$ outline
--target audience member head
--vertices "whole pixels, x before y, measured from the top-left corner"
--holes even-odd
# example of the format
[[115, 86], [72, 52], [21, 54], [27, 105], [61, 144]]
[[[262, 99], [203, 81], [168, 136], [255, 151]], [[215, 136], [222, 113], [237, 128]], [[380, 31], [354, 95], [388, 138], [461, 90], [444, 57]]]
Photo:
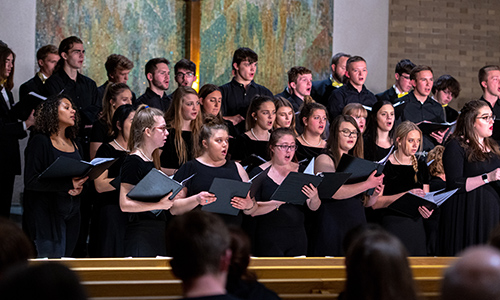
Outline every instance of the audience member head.
[[346, 71], [346, 65], [347, 61], [351, 56], [351, 55], [341, 52], [339, 52], [332, 56], [331, 61], [331, 66], [333, 79], [340, 83], [344, 83], [344, 78]]
[[175, 81], [177, 82], [178, 86], [185, 86], [192, 87], [193, 82], [197, 80], [196, 71], [196, 64], [193, 62], [187, 59], [183, 58], [174, 65]]
[[0, 85], [8, 91], [11, 91], [14, 85], [13, 79], [14, 81], [15, 59], [16, 57], [14, 53], [10, 48], [6, 47], [0, 47]]
[[[163, 112], [158, 109], [144, 105], [140, 105], [137, 109], [131, 125], [130, 136], [128, 143], [128, 149], [133, 151], [144, 145], [147, 140], [156, 140], [155, 146], [161, 143], [160, 138], [162, 138], [164, 143], [168, 133], [165, 122]], [[166, 133], [165, 137], [162, 136]], [[159, 147], [164, 146], [162, 145], [158, 146]]]
[[133, 119], [135, 115], [135, 111], [132, 104], [126, 104], [117, 108], [113, 116], [112, 121], [113, 138], [117, 138], [119, 135], [122, 136], [125, 141], [128, 142], [130, 135], [130, 131]]
[[115, 83], [121, 83], [126, 84], [128, 80], [130, 71], [132, 70], [134, 66], [133, 62], [126, 57], [122, 55], [118, 54], [111, 54], [107, 59], [105, 63], [105, 67], [107, 72], [108, 81]]
[[235, 79], [239, 82], [241, 81], [245, 82], [249, 82], [253, 80], [257, 69], [258, 55], [252, 50], [248, 48], [238, 48], [234, 53], [232, 63], [232, 68], [235, 75]]
[[330, 126], [330, 132], [326, 147], [327, 151], [332, 155], [335, 166], [337, 166], [343, 153], [350, 153], [356, 157], [363, 158], [363, 140], [356, 121], [353, 117], [345, 115], [338, 115], [333, 121]]
[[379, 224], [373, 223], [365, 223], [367, 224], [362, 224], [355, 227], [348, 231], [345, 236], [342, 242], [342, 249], [344, 253], [344, 256], [348, 251], [349, 249], [360, 236], [365, 236], [370, 233], [384, 231], [383, 226], [382, 228]]
[[356, 88], [360, 89], [364, 85], [368, 73], [365, 59], [360, 56], [353, 56], [348, 59], [346, 65], [346, 76], [351, 84]]
[[296, 66], [291, 68], [288, 72], [288, 83], [292, 90], [294, 94], [303, 100], [304, 96], [310, 95], [312, 86], [312, 71], [304, 67], [300, 66]]
[[170, 62], [165, 58], [153, 58], [146, 63], [145, 68], [145, 75], [148, 81], [150, 89], [154, 91], [155, 93], [163, 95], [164, 91], [168, 90], [169, 86], [170, 76], [169, 71], [170, 73], [169, 66]]
[[457, 125], [453, 137], [457, 138], [465, 149], [468, 156], [468, 161], [483, 161], [489, 159], [490, 153], [482, 151], [485, 149], [489, 149], [495, 154], [499, 153], [498, 147], [497, 143], [493, 140], [491, 138], [495, 118], [489, 106], [485, 101], [479, 100], [473, 100], [466, 103], [461, 110], [461, 112], [457, 120]]
[[178, 216], [172, 220], [167, 230], [166, 237], [167, 254], [172, 257], [170, 264], [174, 275], [182, 280], [185, 295], [190, 295], [190, 289], [198, 279], [209, 277], [220, 283], [220, 287], [225, 291], [226, 279], [231, 259], [230, 238], [229, 230], [222, 220], [217, 215], [198, 210], [194, 210], [185, 214]]
[[102, 108], [101, 119], [106, 122], [108, 129], [108, 134], [112, 136], [112, 121], [113, 115], [116, 109], [121, 106], [127, 104], [132, 104], [132, 93], [130, 89], [127, 84], [123, 83], [115, 83], [109, 82], [105, 89], [104, 96], [102, 100]]
[[487, 246], [478, 246], [469, 248], [463, 252], [459, 259], [448, 268], [445, 272], [441, 288], [441, 299], [444, 300], [458, 299], [463, 300], [496, 300], [500, 299], [500, 265], [500, 253], [497, 249]]
[[65, 68], [76, 70], [81, 69], [84, 60], [85, 54], [83, 43], [81, 39], [75, 36], [71, 36], [62, 40], [59, 46], [58, 52], [61, 59], [58, 62], [56, 69]]
[[366, 128], [365, 136], [373, 142], [377, 143], [379, 131], [385, 132], [389, 132], [389, 138], [392, 139], [394, 131], [395, 111], [392, 103], [386, 100], [381, 100], [383, 101], [378, 101], [373, 105], [371, 113], [368, 117]]
[[343, 115], [348, 115], [352, 117], [356, 120], [357, 123], [361, 133], [365, 132], [366, 124], [366, 119], [368, 115], [367, 111], [362, 104], [358, 103], [348, 103], [344, 108], [342, 112]]
[[228, 152], [229, 142], [229, 136], [228, 129], [224, 122], [218, 118], [214, 116], [208, 116], [205, 120], [199, 132], [197, 142], [194, 146], [195, 157], [199, 157], [206, 153], [212, 161], [220, 161], [225, 159]]
[[38, 107], [35, 113], [35, 131], [49, 136], [52, 135], [57, 134], [60, 128], [65, 128], [65, 136], [68, 138], [73, 139], [77, 136], [79, 120], [79, 115], [70, 97], [64, 94], [56, 95], [50, 97], [46, 100]]
[[222, 120], [221, 104], [222, 100], [222, 96], [221, 91], [219, 87], [213, 84], [206, 84], [201, 87], [199, 92], [199, 96], [201, 108], [202, 116], [214, 115]]
[[392, 235], [384, 231], [378, 230], [370, 230], [365, 233], [361, 233], [353, 242], [347, 252], [345, 260], [347, 277], [345, 295], [345, 299], [350, 300], [376, 299], [391, 300], [408, 299], [413, 300], [417, 300], [416, 289], [412, 274], [407, 258], [407, 251], [400, 241]]
[[427, 163], [431, 162], [429, 165], [429, 172], [431, 176], [433, 176], [437, 177], [445, 174], [442, 159], [445, 148], [445, 147], [441, 145], [437, 145], [430, 151], [429, 152], [427, 156]]
[[304, 103], [300, 111], [298, 118], [300, 125], [304, 128], [304, 132], [308, 129], [313, 135], [320, 134], [323, 138], [328, 118], [327, 110], [324, 105], [314, 102], [310, 103]]
[[27, 260], [34, 257], [34, 252], [33, 245], [23, 231], [13, 222], [5, 218], [0, 218], [0, 280], [2, 277], [4, 272], [8, 269], [16, 265], [23, 264], [27, 264]]
[[276, 108], [274, 104], [274, 99], [269, 96], [262, 96], [258, 95], [253, 98], [247, 111], [246, 120], [246, 130], [249, 130], [257, 126], [265, 130], [272, 130], [273, 126], [276, 116]]
[[200, 104], [198, 94], [195, 90], [187, 86], [179, 86], [174, 93], [172, 101], [165, 115], [165, 119], [167, 123], [167, 126], [175, 131], [174, 142], [180, 165], [188, 161], [187, 145], [182, 137], [183, 125], [189, 121], [192, 134], [194, 140], [202, 124], [202, 115], [200, 112]]
[[229, 227], [231, 240], [230, 244], [230, 248], [232, 252], [231, 262], [229, 268], [228, 281], [241, 279], [253, 281], [256, 280], [256, 276], [248, 270], [248, 266], [250, 262], [251, 249], [251, 245], [250, 240], [247, 234], [240, 227], [233, 226]]
[[76, 274], [67, 267], [61, 264], [52, 262], [42, 262], [26, 267], [12, 270], [0, 284], [0, 293], [4, 299], [29, 300], [33, 299], [44, 300], [83, 300], [87, 299], [87, 295]]
[[295, 113], [292, 104], [286, 99], [282, 97], [275, 97], [274, 102], [276, 109], [276, 119], [274, 125], [274, 129], [279, 128], [290, 128], [295, 131]]
[[419, 65], [412, 69], [410, 75], [411, 83], [414, 89], [414, 93], [417, 99], [422, 98], [426, 98], [431, 92], [433, 84], [433, 72], [430, 66]]
[[446, 106], [453, 98], [457, 98], [459, 96], [461, 88], [459, 82], [454, 78], [450, 75], [441, 75], [434, 83], [432, 89], [432, 93], [434, 94], [435, 98], [441, 105]]
[[50, 77], [54, 71], [58, 62], [60, 58], [57, 47], [53, 45], [46, 45], [37, 50], [37, 62], [41, 73], [43, 73], [46, 77]]
[[488, 65], [483, 67], [479, 70], [478, 77], [480, 85], [483, 91], [483, 95], [487, 97], [487, 98], [494, 97], [498, 98], [500, 95], [500, 66], [496, 65]]
[[395, 68], [395, 78], [396, 82], [395, 84], [399, 91], [402, 92], [409, 92], [412, 88], [410, 77], [410, 74], [412, 70], [415, 66], [414, 62], [413, 64], [409, 59], [402, 59], [402, 60], [398, 62]]

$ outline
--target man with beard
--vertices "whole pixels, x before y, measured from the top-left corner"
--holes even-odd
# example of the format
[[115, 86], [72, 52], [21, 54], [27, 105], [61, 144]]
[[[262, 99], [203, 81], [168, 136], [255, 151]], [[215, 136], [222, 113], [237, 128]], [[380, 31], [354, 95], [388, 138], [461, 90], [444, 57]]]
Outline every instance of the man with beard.
[[312, 83], [311, 95], [314, 100], [326, 106], [327, 106], [329, 98], [333, 91], [343, 86], [346, 70], [346, 64], [351, 55], [341, 52], [334, 54], [331, 60], [331, 68], [332, 72], [329, 78], [321, 81], [316, 81]]
[[151, 107], [157, 108], [165, 112], [170, 105], [171, 99], [166, 92], [169, 88], [170, 74], [169, 66], [170, 62], [165, 58], [153, 58], [146, 63], [145, 70], [145, 75], [148, 81], [149, 85], [144, 94], [137, 99], [137, 106], [141, 104], [145, 104]]

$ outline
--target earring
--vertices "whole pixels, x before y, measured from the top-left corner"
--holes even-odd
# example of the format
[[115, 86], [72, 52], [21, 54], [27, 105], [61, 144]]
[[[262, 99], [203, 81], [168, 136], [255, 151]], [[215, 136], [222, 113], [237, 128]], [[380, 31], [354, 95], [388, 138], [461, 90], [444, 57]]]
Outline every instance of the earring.
[[255, 119], [256, 122], [257, 120], [257, 118], [253, 118]]

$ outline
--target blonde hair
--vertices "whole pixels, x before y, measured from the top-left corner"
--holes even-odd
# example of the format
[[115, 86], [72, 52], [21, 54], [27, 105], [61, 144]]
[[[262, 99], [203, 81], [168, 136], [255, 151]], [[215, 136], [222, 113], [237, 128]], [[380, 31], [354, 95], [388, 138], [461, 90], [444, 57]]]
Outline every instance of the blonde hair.
[[362, 117], [367, 118], [368, 114], [367, 110], [364, 108], [362, 104], [358, 103], [348, 103], [344, 108], [342, 112], [343, 115], [349, 115], [355, 117]]
[[[168, 127], [175, 131], [174, 143], [177, 155], [178, 155], [178, 161], [180, 165], [188, 161], [188, 154], [184, 139], [182, 137], [182, 127], [183, 123], [182, 114], [182, 106], [185, 96], [190, 94], [195, 95], [199, 100], [198, 93], [190, 87], [184, 86], [180, 86], [174, 93], [172, 102], [169, 108], [165, 114], [165, 119]], [[192, 134], [192, 141], [196, 141], [200, 129], [203, 123], [201, 108], [195, 119], [190, 122], [190, 127]]]
[[427, 162], [428, 164], [431, 160], [432, 162], [429, 166], [429, 171], [432, 177], [433, 176], [437, 176], [441, 174], [444, 174], [444, 169], [442, 159], [445, 148], [445, 147], [441, 145], [437, 145], [430, 151], [429, 152], [427, 156]]
[[[410, 121], [404, 121], [396, 128], [395, 132], [395, 136], [394, 138], [396, 142], [395, 144], [395, 148], [398, 149], [398, 144], [397, 142], [401, 141], [407, 137], [407, 136], [410, 132], [415, 130], [419, 132], [420, 136], [419, 152], [420, 151], [421, 151], [423, 144], [422, 136], [422, 132], [418, 126], [414, 123]], [[419, 181], [418, 180], [417, 178], [418, 168], [418, 161], [415, 156], [416, 155], [412, 155], [411, 158], [413, 168], [415, 172], [415, 182]]]

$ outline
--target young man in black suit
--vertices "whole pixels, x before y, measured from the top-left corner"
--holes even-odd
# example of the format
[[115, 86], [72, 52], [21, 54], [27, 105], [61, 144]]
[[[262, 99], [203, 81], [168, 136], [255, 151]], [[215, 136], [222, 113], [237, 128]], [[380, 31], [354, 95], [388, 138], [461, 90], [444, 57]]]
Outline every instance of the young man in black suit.
[[232, 66], [234, 77], [230, 82], [225, 84], [220, 87], [222, 94], [222, 112], [225, 119], [232, 122], [238, 134], [245, 132], [245, 118], [251, 100], [257, 95], [273, 96], [270, 90], [265, 87], [254, 82], [254, 77], [257, 70], [258, 55], [252, 50], [248, 48], [239, 48], [234, 53], [232, 62]]
[[[478, 76], [479, 82], [483, 91], [483, 95], [480, 99], [488, 103], [493, 113], [498, 119], [500, 115], [500, 104], [498, 100], [500, 96], [500, 66], [496, 65], [488, 65], [483, 67], [479, 71]], [[500, 121], [495, 120], [493, 130], [492, 138], [498, 142], [500, 142]]]
[[385, 91], [376, 95], [378, 100], [385, 100], [389, 101], [394, 104], [399, 103], [399, 98], [403, 97], [411, 91], [412, 87], [410, 77], [411, 70], [416, 66], [408, 59], [403, 59], [397, 63], [395, 70], [395, 83], [392, 87]]
[[146, 63], [145, 70], [145, 75], [148, 81], [149, 85], [144, 94], [137, 99], [137, 105], [143, 104], [160, 109], [165, 112], [168, 110], [172, 99], [167, 95], [166, 91], [168, 90], [170, 81], [169, 66], [170, 62], [165, 58], [153, 58]]
[[35, 76], [26, 82], [21, 85], [19, 91], [19, 96], [20, 102], [24, 102], [28, 96], [29, 92], [34, 92], [40, 95], [44, 92], [44, 85], [46, 81], [53, 73], [58, 62], [60, 58], [57, 47], [53, 45], [46, 45], [37, 50], [37, 62], [39, 67], [39, 71], [35, 75]]
[[314, 100], [326, 106], [327, 106], [329, 98], [334, 90], [341, 87], [345, 83], [346, 64], [351, 55], [341, 52], [334, 54], [331, 60], [331, 73], [330, 77], [324, 80], [318, 81], [313, 81], [312, 86], [311, 95]]

